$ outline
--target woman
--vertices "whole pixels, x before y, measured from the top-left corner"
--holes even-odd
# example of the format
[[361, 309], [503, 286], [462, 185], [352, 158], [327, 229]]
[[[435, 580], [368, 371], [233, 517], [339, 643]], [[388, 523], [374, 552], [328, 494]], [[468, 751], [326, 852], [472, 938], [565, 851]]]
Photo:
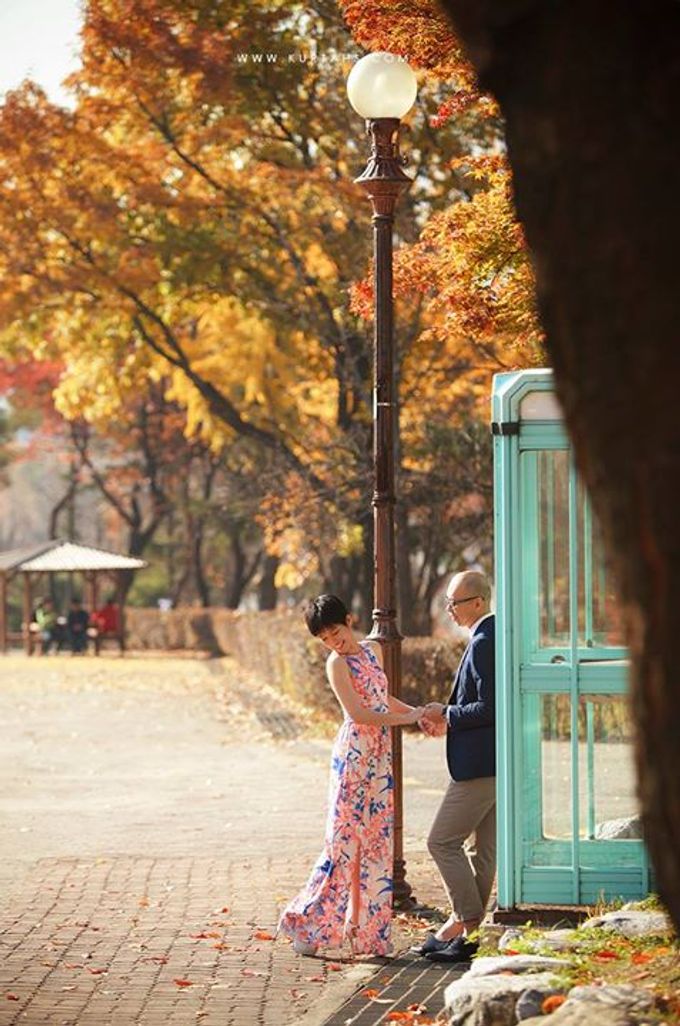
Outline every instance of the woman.
[[328, 816], [324, 848], [303, 890], [291, 901], [281, 916], [278, 929], [292, 938], [296, 952], [312, 956], [319, 947], [340, 947], [346, 938], [354, 953], [387, 954], [391, 949], [393, 784], [390, 727], [418, 722], [424, 710], [407, 705], [389, 696], [379, 643], [367, 640], [357, 642], [350, 627], [351, 617], [340, 598], [325, 593], [309, 603], [304, 611], [307, 627], [330, 651], [326, 666], [327, 678], [345, 714], [332, 750]]

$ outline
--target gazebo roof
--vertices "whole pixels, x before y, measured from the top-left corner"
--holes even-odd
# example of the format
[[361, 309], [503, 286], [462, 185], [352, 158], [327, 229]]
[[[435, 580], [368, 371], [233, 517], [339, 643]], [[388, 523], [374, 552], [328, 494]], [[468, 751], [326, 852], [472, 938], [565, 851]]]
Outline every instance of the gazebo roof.
[[109, 552], [105, 550], [58, 539], [0, 553], [0, 572], [55, 572], [100, 571], [138, 569], [147, 566], [147, 562], [136, 558]]

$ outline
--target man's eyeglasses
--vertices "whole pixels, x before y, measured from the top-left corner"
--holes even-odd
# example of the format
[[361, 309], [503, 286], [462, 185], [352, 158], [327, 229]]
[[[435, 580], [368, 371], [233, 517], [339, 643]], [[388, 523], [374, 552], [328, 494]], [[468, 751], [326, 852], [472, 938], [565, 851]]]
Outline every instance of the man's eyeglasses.
[[447, 599], [445, 602], [445, 606], [446, 610], [450, 612], [454, 610], [457, 606], [468, 602], [480, 597], [479, 595], [475, 595], [462, 599], [455, 600], [453, 599]]

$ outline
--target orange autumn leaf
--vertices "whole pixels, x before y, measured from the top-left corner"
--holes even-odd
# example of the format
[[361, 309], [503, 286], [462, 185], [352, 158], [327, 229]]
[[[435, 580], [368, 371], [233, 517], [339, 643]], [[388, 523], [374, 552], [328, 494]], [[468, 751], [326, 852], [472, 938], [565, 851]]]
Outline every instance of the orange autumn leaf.
[[87, 967], [87, 971], [93, 975], [99, 975], [107, 973], [109, 971], [105, 968], [93, 968]]
[[264, 930], [258, 930], [253, 933], [253, 938], [265, 941], [272, 941], [276, 939], [274, 935]]
[[333, 963], [328, 963], [327, 968], [330, 971], [335, 971], [333, 972], [342, 971], [343, 966], [340, 963], [332, 962]]
[[651, 952], [636, 952], [631, 955], [631, 963], [638, 965], [645, 964], [651, 960], [653, 956], [652, 956]]
[[619, 958], [619, 954], [615, 951], [611, 949], [603, 949], [598, 952], [596, 952], [594, 957], [598, 960], [608, 961], [609, 960], [615, 960]]
[[517, 950], [509, 948], [505, 948], [507, 949], [504, 949], [503, 954], [507, 956], [513, 956], [518, 955], [521, 953]]
[[189, 987], [193, 985], [193, 981], [186, 979], [180, 978], [176, 978], [172, 981], [179, 987], [182, 988]]
[[554, 1011], [564, 1003], [566, 999], [566, 995], [552, 995], [545, 998], [541, 1006], [542, 1013], [545, 1015], [552, 1013]]
[[396, 1010], [387, 1014], [386, 1021], [393, 1022], [398, 1022], [418, 1024], [418, 1026], [427, 1026], [435, 1021], [430, 1017], [422, 1016], [419, 1011], [402, 1011]]
[[222, 935], [217, 931], [203, 931], [199, 933], [193, 933], [188, 936], [193, 939], [213, 939], [218, 938]]
[[369, 999], [372, 999], [378, 996], [380, 992], [379, 990], [373, 988], [369, 988], [361, 992], [363, 996]]

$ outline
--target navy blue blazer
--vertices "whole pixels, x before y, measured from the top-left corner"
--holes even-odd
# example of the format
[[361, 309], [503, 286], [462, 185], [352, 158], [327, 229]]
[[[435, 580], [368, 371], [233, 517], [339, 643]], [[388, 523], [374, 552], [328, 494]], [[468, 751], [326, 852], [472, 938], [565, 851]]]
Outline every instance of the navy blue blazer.
[[495, 740], [495, 618], [492, 614], [479, 624], [464, 653], [454, 679], [453, 689], [446, 708], [446, 715], [448, 726], [446, 740], [448, 769], [453, 780], [460, 781], [496, 775]]

